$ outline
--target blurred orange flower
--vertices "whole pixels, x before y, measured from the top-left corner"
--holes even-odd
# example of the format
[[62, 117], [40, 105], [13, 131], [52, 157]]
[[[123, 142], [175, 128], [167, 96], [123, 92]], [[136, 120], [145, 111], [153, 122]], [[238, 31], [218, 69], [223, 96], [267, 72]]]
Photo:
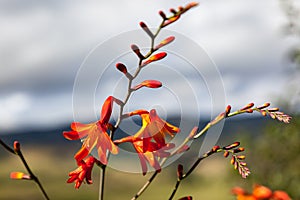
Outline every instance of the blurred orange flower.
[[105, 101], [102, 107], [100, 120], [96, 122], [88, 124], [82, 124], [78, 122], [72, 122], [71, 127], [72, 131], [67, 131], [63, 132], [64, 137], [70, 140], [75, 140], [82, 139], [83, 143], [82, 148], [75, 154], [74, 158], [79, 162], [89, 155], [92, 150], [96, 147], [98, 154], [100, 162], [105, 165], [107, 164], [107, 151], [109, 150], [111, 153], [116, 154], [118, 153], [118, 148], [111, 140], [107, 133], [108, 129], [108, 122], [110, 118], [112, 112], [112, 108], [114, 97], [109, 96]]
[[291, 200], [291, 199], [287, 193], [283, 191], [279, 191], [279, 190], [272, 192], [272, 190], [267, 187], [261, 185], [255, 184], [253, 187], [253, 189], [252, 194], [247, 193], [243, 188], [237, 187], [236, 187], [232, 189], [232, 193], [236, 195], [237, 196], [237, 200]]

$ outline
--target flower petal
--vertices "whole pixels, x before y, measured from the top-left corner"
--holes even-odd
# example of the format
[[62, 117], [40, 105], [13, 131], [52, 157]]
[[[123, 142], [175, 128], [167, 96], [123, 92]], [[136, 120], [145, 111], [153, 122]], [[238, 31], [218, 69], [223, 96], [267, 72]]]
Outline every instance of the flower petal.
[[87, 133], [81, 134], [76, 131], [64, 131], [63, 134], [64, 137], [69, 140], [77, 140], [87, 135]]
[[114, 97], [110, 96], [105, 100], [105, 101], [102, 107], [101, 114], [100, 123], [104, 124], [108, 123], [109, 120], [112, 112], [112, 109]]
[[78, 162], [79, 162], [85, 158], [90, 152], [85, 146], [84, 144], [81, 149], [76, 153], [74, 157], [77, 161]]

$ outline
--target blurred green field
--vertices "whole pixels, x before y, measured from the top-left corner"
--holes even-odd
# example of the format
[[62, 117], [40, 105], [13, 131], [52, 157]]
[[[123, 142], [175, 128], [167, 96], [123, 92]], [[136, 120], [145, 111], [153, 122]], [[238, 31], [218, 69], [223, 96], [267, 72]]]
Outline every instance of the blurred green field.
[[[52, 199], [98, 199], [100, 169], [94, 167], [93, 176], [93, 185], [83, 184], [79, 190], [75, 190], [73, 184], [67, 184], [68, 172], [75, 168], [75, 164], [72, 151], [59, 152], [59, 150], [43, 146], [27, 147], [23, 145], [23, 152], [31, 167], [38, 177], [44, 186], [51, 200]], [[228, 176], [238, 176], [237, 173], [232, 174], [232, 170], [228, 161], [217, 155], [215, 158], [210, 158], [204, 161], [194, 175], [183, 181], [181, 186], [175, 199], [187, 195], [192, 195], [195, 199], [226, 200], [235, 199], [230, 193], [230, 188], [236, 184], [228, 180]], [[9, 180], [9, 174], [12, 171], [18, 171], [25, 172], [23, 167], [18, 157], [4, 153], [1, 149], [0, 166], [0, 199], [44, 199], [34, 182], [23, 180]], [[116, 199], [130, 199], [146, 181], [149, 175], [144, 177], [140, 174], [134, 174], [119, 172], [112, 169], [107, 169], [105, 199], [113, 200]], [[170, 166], [162, 171], [149, 188], [141, 197], [142, 200], [167, 199], [171, 192], [176, 180], [176, 166]]]
[[[268, 124], [267, 129], [263, 126], [257, 126], [257, 119], [253, 122], [247, 120], [250, 124], [241, 123], [241, 121], [230, 121], [236, 128], [228, 127], [223, 130], [226, 134], [222, 134], [218, 144], [222, 146], [235, 141], [241, 141], [246, 150], [242, 153], [246, 155], [246, 160], [252, 173], [247, 179], [242, 179], [230, 164], [230, 158], [225, 159], [222, 155], [214, 155], [204, 160], [193, 174], [183, 181], [174, 200], [184, 196], [192, 195], [195, 200], [235, 200], [230, 191], [233, 186], [241, 186], [251, 191], [252, 184], [257, 183], [265, 184], [274, 190], [286, 190], [294, 199], [299, 199], [298, 187], [300, 180], [299, 166], [300, 138], [299, 132], [300, 118], [295, 116], [293, 120], [288, 126], [275, 121]], [[54, 200], [64, 200], [99, 199], [99, 186], [100, 168], [95, 167], [93, 171], [93, 185], [83, 184], [79, 190], [74, 189], [74, 184], [67, 184], [68, 173], [76, 168], [76, 164], [73, 158], [74, 154], [81, 146], [81, 142], [67, 141], [61, 136], [61, 130], [47, 133], [34, 133], [30, 135], [17, 135], [2, 137], [10, 146], [16, 138], [21, 142], [22, 151], [32, 170], [37, 175], [44, 186], [50, 198]], [[44, 199], [35, 183], [27, 180], [10, 180], [9, 175], [12, 171], [26, 172], [18, 157], [6, 152], [1, 146], [0, 151], [0, 200]], [[149, 177], [150, 173], [145, 176], [121, 172], [108, 168], [106, 178], [105, 200], [131, 199]], [[176, 181], [176, 173], [177, 163], [163, 169], [148, 189], [139, 199], [143, 200], [165, 200], [170, 196]], [[201, 141], [194, 144], [188, 153], [178, 161], [189, 167], [197, 155]]]

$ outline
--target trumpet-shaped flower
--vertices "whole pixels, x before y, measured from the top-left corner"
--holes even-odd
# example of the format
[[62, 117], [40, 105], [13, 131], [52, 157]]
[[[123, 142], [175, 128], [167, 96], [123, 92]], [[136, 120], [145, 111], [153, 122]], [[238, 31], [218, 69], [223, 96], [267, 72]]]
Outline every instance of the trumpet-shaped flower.
[[114, 141], [115, 144], [118, 144], [126, 142], [131, 142], [137, 153], [141, 163], [143, 174], [144, 176], [148, 170], [147, 166], [147, 162], [158, 172], [162, 169], [158, 161], [158, 157], [162, 158], [170, 156], [170, 153], [166, 151], [174, 147], [175, 145], [171, 143], [166, 143], [165, 139], [167, 135], [173, 137], [176, 132], [177, 134], [180, 130], [179, 128], [170, 124], [163, 120], [157, 115], [154, 109], [149, 112], [144, 110], [139, 110], [129, 113], [129, 116], [140, 115], [142, 119], [142, 127], [134, 136], [130, 136]]
[[170, 156], [170, 153], [166, 151], [174, 147], [175, 146], [173, 143], [169, 143], [165, 145], [165, 146], [161, 148], [156, 142], [151, 141], [152, 138], [146, 138], [140, 139], [142, 138], [137, 138], [134, 136], [130, 136], [119, 140], [114, 140], [115, 144], [118, 144], [126, 142], [130, 142], [132, 143], [134, 148], [138, 154], [140, 161], [142, 169], [143, 175], [146, 175], [147, 171], [148, 171], [147, 162], [157, 171], [159, 172], [161, 171], [161, 167], [158, 161], [158, 158], [164, 158]]
[[87, 184], [92, 184], [91, 175], [93, 166], [96, 161], [97, 160], [93, 157], [91, 156], [89, 157], [83, 161], [82, 159], [78, 164], [79, 167], [75, 170], [69, 173], [70, 178], [67, 181], [67, 183], [70, 183], [75, 182], [75, 188], [78, 189], [81, 185], [85, 178]]
[[135, 115], [140, 115], [142, 119], [142, 126], [140, 130], [136, 133], [135, 137], [138, 138], [153, 138], [154, 140], [157, 144], [159, 148], [160, 148], [166, 145], [165, 139], [167, 135], [174, 137], [174, 134], [180, 132], [179, 128], [170, 124], [159, 117], [156, 112], [153, 108], [150, 112], [143, 110], [139, 110], [132, 112], [129, 114], [130, 116]]
[[111, 96], [107, 98], [102, 107], [100, 120], [96, 122], [88, 124], [82, 124], [78, 122], [72, 122], [71, 127], [72, 131], [68, 131], [63, 133], [64, 137], [70, 140], [75, 140], [82, 139], [83, 143], [82, 148], [75, 154], [74, 158], [79, 162], [89, 155], [94, 148], [98, 149], [97, 150], [100, 162], [105, 165], [107, 164], [107, 151], [109, 150], [111, 153], [116, 154], [118, 153], [118, 148], [111, 140], [107, 133], [108, 129], [108, 122], [110, 118], [112, 110], [113, 101], [116, 100]]

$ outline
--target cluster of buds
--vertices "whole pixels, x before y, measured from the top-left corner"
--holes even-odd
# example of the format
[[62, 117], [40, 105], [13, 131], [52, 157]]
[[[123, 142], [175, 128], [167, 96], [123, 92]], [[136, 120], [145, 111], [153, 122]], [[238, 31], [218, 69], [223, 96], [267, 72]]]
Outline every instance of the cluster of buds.
[[239, 147], [240, 143], [241, 142], [235, 142], [231, 144], [222, 148], [223, 153], [224, 152], [223, 156], [226, 158], [231, 154], [232, 154], [230, 162], [234, 167], [234, 169], [237, 169], [242, 177], [245, 178], [250, 175], [250, 171], [248, 167], [247, 166], [246, 162], [244, 162], [245, 158], [245, 155], [236, 155], [239, 153], [244, 151], [246, 149], [242, 147]]
[[270, 103], [264, 103], [264, 104], [260, 106], [254, 107], [254, 103], [250, 103], [241, 109], [240, 110], [240, 111], [245, 112], [252, 113], [253, 111], [257, 111], [261, 113], [264, 117], [265, 116], [269, 115], [272, 119], [276, 119], [280, 121], [285, 123], [289, 123], [292, 117], [280, 111], [279, 112], [279, 108], [268, 108], [270, 105]]
[[179, 6], [177, 10], [173, 8], [170, 9], [170, 11], [173, 15], [169, 17], [167, 17], [165, 13], [163, 11], [159, 11], [160, 16], [164, 19], [163, 20], [162, 27], [163, 27], [167, 26], [176, 21], [180, 18], [181, 15], [193, 7], [197, 6], [199, 4], [195, 2], [192, 2], [183, 7], [181, 6]]

